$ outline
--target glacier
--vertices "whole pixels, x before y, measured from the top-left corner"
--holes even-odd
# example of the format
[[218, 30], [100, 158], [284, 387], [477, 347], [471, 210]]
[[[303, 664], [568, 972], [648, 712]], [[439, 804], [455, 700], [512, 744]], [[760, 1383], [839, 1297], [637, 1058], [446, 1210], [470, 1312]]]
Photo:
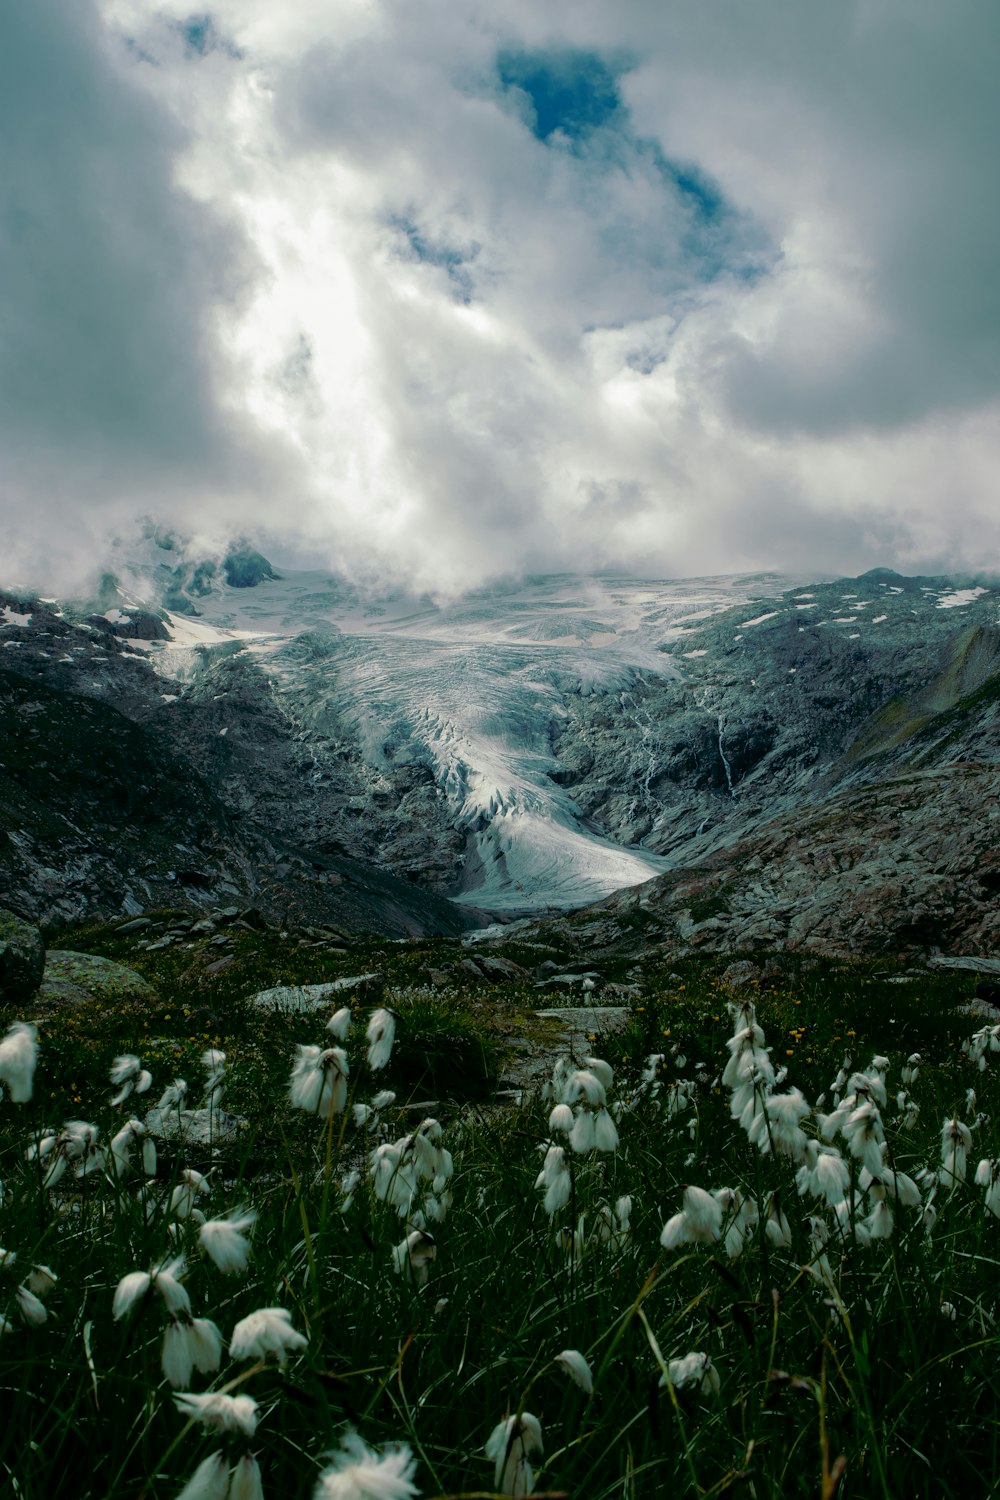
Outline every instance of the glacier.
[[287, 571], [252, 588], [216, 588], [197, 602], [198, 615], [169, 614], [171, 639], [145, 647], [167, 677], [183, 680], [197, 672], [206, 651], [248, 651], [266, 672], [303, 737], [335, 739], [348, 731], [374, 770], [409, 762], [430, 768], [449, 820], [466, 834], [465, 867], [451, 899], [503, 915], [579, 906], [654, 878], [671, 862], [641, 847], [623, 847], [589, 826], [568, 789], [552, 778], [559, 765], [550, 745], [572, 695], [628, 691], [640, 675], [676, 679], [683, 669], [666, 652], [688, 626], [728, 608], [769, 599], [790, 581], [768, 573], [687, 580], [642, 580], [612, 575], [555, 575], [502, 583], [448, 601], [399, 593], [377, 597], [327, 572]]

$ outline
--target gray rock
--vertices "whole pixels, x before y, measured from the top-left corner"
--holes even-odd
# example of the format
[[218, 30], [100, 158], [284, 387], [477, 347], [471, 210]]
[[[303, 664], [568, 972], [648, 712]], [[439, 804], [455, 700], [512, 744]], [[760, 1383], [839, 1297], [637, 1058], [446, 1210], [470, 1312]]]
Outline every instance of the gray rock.
[[154, 1003], [157, 998], [157, 991], [145, 978], [128, 966], [96, 955], [57, 950], [47, 953], [39, 1000], [45, 1008], [77, 1007], [95, 1000], [103, 1002]]
[[246, 1123], [242, 1118], [231, 1115], [220, 1109], [210, 1108], [161, 1110], [154, 1108], [146, 1114], [144, 1122], [149, 1133], [161, 1140], [182, 1142], [187, 1145], [214, 1147], [233, 1144]]
[[41, 984], [45, 961], [45, 947], [41, 932], [36, 926], [23, 920], [8, 910], [0, 908], [0, 1002], [19, 1003], [28, 999]]
[[214, 975], [220, 973], [234, 963], [235, 959], [235, 955], [229, 954], [207, 965], [205, 969], [205, 974]]
[[722, 983], [728, 987], [733, 988], [752, 983], [760, 977], [760, 972], [757, 966], [749, 960], [740, 960], [729, 965], [721, 977]]
[[526, 971], [511, 961], [499, 957], [483, 956], [478, 961], [480, 967], [487, 978], [497, 982], [503, 982], [527, 979]]
[[928, 967], [952, 969], [1000, 976], [1000, 958], [969, 956], [948, 957], [941, 955], [932, 955], [927, 958]]
[[382, 997], [386, 983], [384, 974], [371, 973], [319, 984], [296, 986], [278, 986], [258, 993], [252, 997], [251, 1003], [262, 1010], [286, 1014], [306, 1013], [320, 1010], [354, 996], [367, 1003], [377, 1003]]

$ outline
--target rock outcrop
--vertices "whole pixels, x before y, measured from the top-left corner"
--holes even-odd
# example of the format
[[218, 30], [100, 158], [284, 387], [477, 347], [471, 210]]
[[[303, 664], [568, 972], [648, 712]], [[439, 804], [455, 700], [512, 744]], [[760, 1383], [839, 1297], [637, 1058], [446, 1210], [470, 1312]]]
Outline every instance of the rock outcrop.
[[50, 950], [47, 955], [41, 987], [37, 997], [40, 1009], [77, 1008], [96, 1000], [106, 1004], [151, 1004], [158, 998], [155, 988], [142, 976], [131, 967], [100, 956], [67, 950]]

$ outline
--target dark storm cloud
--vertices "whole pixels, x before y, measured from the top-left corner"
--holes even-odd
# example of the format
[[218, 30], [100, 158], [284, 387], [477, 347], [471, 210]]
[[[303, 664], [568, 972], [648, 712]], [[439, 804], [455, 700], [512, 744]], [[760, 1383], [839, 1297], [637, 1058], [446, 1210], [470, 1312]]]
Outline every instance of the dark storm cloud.
[[6, 174], [0, 186], [0, 496], [10, 555], [43, 532], [79, 548], [135, 510], [214, 534], [259, 529], [346, 568], [452, 589], [520, 568], [622, 565], [676, 573], [762, 567], [975, 566], [1000, 553], [995, 477], [1000, 459], [1000, 202], [993, 188], [999, 138], [1000, 13], [972, 0], [849, 0], [829, 7], [786, 0], [671, 7], [658, 0], [455, 0], [222, 1], [194, 13], [182, 0], [84, 0], [15, 9], [0, 67]]

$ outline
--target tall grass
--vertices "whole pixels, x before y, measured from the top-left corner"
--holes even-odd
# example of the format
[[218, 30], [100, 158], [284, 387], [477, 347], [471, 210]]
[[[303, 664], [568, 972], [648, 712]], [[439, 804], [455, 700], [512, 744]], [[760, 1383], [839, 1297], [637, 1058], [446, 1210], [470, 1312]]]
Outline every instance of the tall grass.
[[[311, 1497], [329, 1455], [352, 1429], [374, 1450], [405, 1443], [421, 1496], [494, 1495], [498, 1467], [483, 1449], [501, 1418], [538, 1418], [544, 1451], [531, 1459], [533, 1492], [598, 1500], [650, 1496], [968, 1496], [993, 1493], [998, 1472], [999, 1223], [973, 1179], [978, 1159], [996, 1157], [1000, 1099], [988, 1044], [982, 1061], [926, 1058], [907, 1094], [919, 1111], [894, 1106], [906, 1054], [890, 1050], [884, 1119], [887, 1165], [918, 1180], [919, 1204], [893, 1204], [893, 1233], [861, 1244], [855, 1230], [875, 1200], [861, 1189], [860, 1163], [844, 1148], [856, 1195], [842, 1231], [831, 1208], [796, 1189], [796, 1157], [755, 1145], [732, 1118], [722, 1076], [733, 1019], [725, 1012], [714, 1057], [670, 1054], [646, 1071], [621, 1067], [606, 1095], [621, 1139], [616, 1150], [566, 1151], [567, 1201], [549, 1215], [536, 1180], [551, 1142], [551, 1099], [527, 1098], [519, 1110], [469, 1106], [451, 1112], [439, 1144], [453, 1155], [454, 1173], [414, 1178], [414, 1190], [380, 1196], [369, 1161], [377, 1143], [408, 1140], [421, 1118], [386, 1105], [375, 1130], [355, 1125], [351, 1109], [379, 1090], [357, 1019], [345, 1043], [351, 1062], [349, 1107], [326, 1118], [291, 1108], [284, 1093], [244, 1065], [225, 1104], [237, 1115], [258, 1088], [251, 1132], [187, 1149], [161, 1141], [156, 1177], [100, 1157], [95, 1170], [45, 1186], [46, 1163], [27, 1156], [46, 1125], [37, 1103], [0, 1102], [3, 1175], [0, 1244], [17, 1257], [0, 1268], [0, 1309], [11, 1326], [0, 1338], [0, 1491], [25, 1500], [171, 1500], [208, 1455], [222, 1448], [234, 1469], [247, 1441], [208, 1433], [178, 1410], [160, 1361], [168, 1310], [154, 1288], [116, 1322], [111, 1307], [120, 1278], [181, 1256], [193, 1316], [213, 1319], [227, 1341], [236, 1323], [258, 1308], [283, 1307], [308, 1343], [285, 1359], [223, 1359], [219, 1371], [194, 1376], [182, 1389], [251, 1395], [260, 1411], [252, 1443], [267, 1497]], [[664, 1248], [661, 1233], [689, 1187], [736, 1189], [762, 1211], [738, 1256], [717, 1236]], [[248, 1270], [224, 1275], [200, 1248], [197, 1213], [178, 1217], [182, 1171], [208, 1174], [186, 1205], [211, 1218], [247, 1204], [258, 1213]], [[74, 1106], [108, 1141], [133, 1110], [143, 1119], [147, 1095], [110, 1107], [111, 1085]], [[954, 1115], [973, 1132], [966, 1181], [940, 1180], [942, 1120]], [[49, 1316], [35, 1327], [17, 1294], [34, 1266], [49, 1266], [59, 1281], [38, 1293]], [[592, 1395], [576, 1384], [557, 1355], [579, 1350], [593, 1374]], [[788, 1220], [787, 1244], [765, 1227], [768, 1201]], [[821, 1274], [816, 1222], [826, 1224], [829, 1276]], [[527, 1468], [507, 1465], [500, 1482], [526, 1484]], [[821, 1130], [815, 1109], [801, 1124], [810, 1140]], [[422, 1233], [423, 1259], [403, 1241]], [[47, 1069], [43, 1037], [36, 1082]]]

